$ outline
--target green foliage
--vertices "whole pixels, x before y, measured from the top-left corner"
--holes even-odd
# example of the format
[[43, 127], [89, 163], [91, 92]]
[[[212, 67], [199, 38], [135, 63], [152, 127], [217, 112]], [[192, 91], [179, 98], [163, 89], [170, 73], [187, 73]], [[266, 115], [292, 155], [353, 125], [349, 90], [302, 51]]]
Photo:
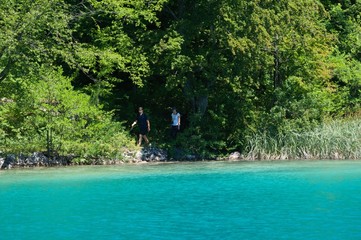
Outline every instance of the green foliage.
[[332, 63], [334, 64], [333, 71], [333, 76], [331, 80], [335, 83], [333, 87], [336, 94], [334, 96], [337, 107], [336, 112], [341, 115], [347, 115], [351, 113], [356, 112], [360, 109], [361, 105], [360, 99], [361, 95], [361, 63], [349, 55], [339, 54], [336, 55], [331, 58]]
[[[78, 91], [74, 91], [71, 85], [71, 79], [63, 76], [61, 69], [54, 69], [44, 66], [40, 66], [38, 74], [29, 77], [36, 79], [29, 81], [32, 84], [23, 84], [17, 87], [23, 89], [24, 95], [11, 94], [13, 95], [12, 103], [7, 103], [0, 106], [3, 118], [7, 121], [2, 122], [3, 140], [6, 152], [22, 152], [47, 151], [51, 156], [58, 155], [68, 155], [73, 154], [77, 156], [89, 158], [109, 158], [120, 159], [122, 151], [126, 148], [130, 146], [128, 137], [121, 125], [112, 121], [112, 115], [103, 111], [98, 107], [90, 103], [90, 96]], [[16, 115], [10, 114], [16, 111]], [[13, 107], [12, 111], [7, 110]]]
[[361, 59], [360, 51], [361, 49], [361, 41], [360, 37], [361, 25], [361, 4], [359, 1], [358, 3], [344, 8], [339, 4], [331, 5], [330, 13], [331, 17], [328, 26], [329, 29], [337, 34], [339, 40], [337, 45], [339, 50], [343, 53], [349, 54], [359, 60]]
[[60, 52], [69, 52], [69, 47], [68, 45], [71, 40], [71, 30], [68, 26], [71, 16], [67, 14], [67, 5], [64, 1], [56, 0], [46, 0], [26, 1], [20, 0], [0, 0], [1, 7], [0, 12], [0, 82], [4, 79], [8, 73], [24, 76], [35, 71], [38, 63], [51, 62], [58, 57]]
[[[293, 133], [309, 132], [330, 118], [348, 116], [360, 110], [361, 62], [361, 2], [346, 1], [288, 0], [273, 1], [219, 0], [166, 0], [148, 1], [88, 0], [82, 1], [38, 0], [34, 1], [14, 0], [0, 0], [0, 145], [7, 151], [19, 152], [46, 151], [50, 154], [75, 154], [79, 163], [95, 158], [120, 158], [122, 148], [134, 144], [124, 130], [134, 119], [138, 106], [143, 106], [151, 120], [152, 130], [149, 137], [159, 145], [170, 148], [174, 146], [202, 156], [211, 156], [249, 148], [249, 137], [261, 132], [266, 139]], [[182, 115], [182, 130], [175, 142], [169, 140], [170, 110], [174, 105]]]

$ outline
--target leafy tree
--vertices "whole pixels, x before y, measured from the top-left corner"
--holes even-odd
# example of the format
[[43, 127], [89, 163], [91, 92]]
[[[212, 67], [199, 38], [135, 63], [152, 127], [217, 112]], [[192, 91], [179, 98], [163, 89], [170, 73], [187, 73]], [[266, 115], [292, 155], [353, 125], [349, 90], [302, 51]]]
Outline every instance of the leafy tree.
[[[327, 32], [324, 19], [327, 19], [327, 13], [321, 4], [316, 1], [254, 1], [250, 2], [228, 1], [223, 11], [228, 28], [230, 45], [235, 53], [243, 60], [236, 63], [244, 68], [238, 73], [244, 79], [250, 79], [250, 84], [246, 84], [254, 91], [256, 101], [252, 101], [252, 104], [258, 104], [253, 108], [261, 111], [259, 130], [262, 125], [275, 133], [282, 130], [282, 126], [290, 125], [290, 129], [298, 129], [315, 120], [319, 121], [332, 110], [332, 101], [327, 101], [333, 93], [326, 86], [331, 75], [330, 66], [327, 60], [331, 54], [333, 48], [332, 44], [333, 36]], [[244, 85], [240, 82], [239, 86]]]
[[360, 104], [361, 74], [360, 70], [361, 50], [361, 43], [360, 38], [361, 24], [360, 17], [361, 3], [359, 2], [352, 4], [332, 4], [328, 5], [331, 18], [328, 23], [329, 31], [334, 32], [337, 37], [337, 47], [335, 50], [331, 59], [333, 66], [332, 76], [331, 80], [335, 86], [335, 92], [338, 97], [338, 103], [337, 114], [342, 115], [347, 115], [357, 111], [360, 109]]
[[78, 87], [86, 87], [88, 91], [93, 97], [95, 103], [99, 103], [99, 98], [107, 96], [111, 91], [114, 85], [125, 80], [130, 80], [133, 85], [142, 87], [144, 84], [144, 79], [148, 76], [150, 71], [148, 58], [144, 51], [141, 43], [144, 39], [145, 33], [150, 26], [156, 26], [159, 24], [157, 20], [156, 13], [160, 10], [164, 0], [152, 1], [146, 1], [138, 0], [128, 1], [107, 0], [103, 1], [90, 0], [81, 2], [83, 4], [72, 4], [72, 14], [75, 18], [71, 23], [74, 39], [72, 53], [63, 57], [70, 68], [75, 69], [79, 69], [81, 73], [75, 82]]
[[56, 0], [38, 0], [34, 1], [12, 0], [0, 0], [1, 7], [0, 12], [0, 81], [3, 81], [9, 73], [20, 76], [24, 76], [36, 70], [38, 63], [46, 62], [51, 64], [61, 51], [67, 51], [69, 42], [71, 41], [71, 31], [68, 26], [71, 16], [67, 13], [68, 9], [64, 1]]
[[[159, 0], [155, 1], [133, 0], [129, 1], [107, 0], [62, 1], [58, 0], [0, 0], [0, 142], [10, 150], [20, 144], [30, 150], [47, 148], [49, 156], [52, 152], [66, 153], [75, 152], [79, 155], [95, 157], [108, 154], [115, 156], [128, 139], [121, 126], [134, 120], [135, 111], [139, 105], [144, 107], [152, 122], [152, 138], [164, 147], [175, 146], [205, 156], [210, 153], [217, 155], [237, 149], [241, 150], [254, 133], [262, 132], [262, 135], [280, 136], [286, 132], [302, 131], [312, 128], [329, 117], [342, 116], [358, 111], [360, 107], [360, 51], [360, 14], [361, 6], [359, 1], [303, 0], [224, 0]], [[176, 141], [170, 141], [167, 133], [170, 117], [170, 110], [175, 105], [182, 115], [182, 132]], [[117, 145], [110, 142], [122, 143]]]
[[[63, 76], [61, 69], [54, 69], [48, 66], [40, 65], [38, 74], [31, 75], [28, 83], [19, 84], [15, 79], [11, 81], [5, 81], [9, 88], [12, 84], [17, 84], [17, 91], [21, 90], [24, 94], [17, 94], [13, 92], [11, 102], [1, 105], [0, 109], [4, 114], [3, 131], [7, 140], [5, 143], [6, 151], [21, 152], [46, 151], [49, 156], [53, 157], [57, 155], [66, 155], [73, 154], [80, 157], [97, 158], [105, 157], [114, 158], [120, 158], [122, 149], [130, 145], [130, 140], [120, 124], [112, 122], [112, 115], [103, 111], [97, 106], [91, 104], [89, 95], [73, 90], [71, 83], [71, 79]], [[10, 112], [6, 109], [12, 108]]]
[[[91, 104], [89, 96], [81, 92], [74, 91], [71, 82], [78, 82], [72, 78], [80, 71], [91, 79], [100, 79], [111, 72], [107, 66], [118, 66], [122, 69], [138, 69], [130, 64], [138, 64], [137, 60], [130, 63], [131, 57], [121, 63], [120, 58], [128, 56], [129, 52], [122, 52], [122, 56], [113, 54], [109, 46], [116, 42], [106, 40], [106, 34], [99, 31], [94, 31], [100, 39], [92, 39], [85, 36], [90, 28], [81, 31], [77, 28], [87, 21], [96, 22], [96, 17], [102, 17], [107, 14], [117, 17], [117, 14], [111, 13], [112, 4], [121, 5], [116, 1], [104, 1], [102, 6], [96, 1], [84, 1], [80, 2], [49, 0], [25, 1], [14, 0], [10, 1], [1, 1], [0, 20], [0, 85], [1, 101], [0, 111], [3, 115], [1, 121], [1, 134], [2, 148], [7, 151], [19, 152], [40, 151], [47, 149], [49, 155], [74, 153], [81, 156], [88, 155], [94, 157], [116, 155], [125, 144], [131, 141], [122, 130], [121, 125], [112, 121], [112, 114], [103, 112], [100, 105], [94, 97], [96, 106]], [[109, 50], [95, 44], [103, 41], [108, 43]], [[97, 84], [95, 90], [107, 87], [109, 83], [105, 82], [101, 85]], [[63, 76], [62, 65], [65, 69], [69, 78]], [[133, 11], [129, 11], [122, 17], [127, 18]], [[134, 18], [129, 22], [142, 22]], [[124, 39], [122, 44], [126, 46], [128, 39]], [[138, 14], [139, 19], [147, 14]], [[97, 66], [101, 66], [101, 71], [96, 70]], [[118, 48], [118, 52], [125, 49]], [[120, 14], [123, 9], [118, 9]], [[92, 57], [96, 59], [93, 63]], [[144, 8], [148, 6], [138, 6]]]
[[199, 145], [199, 149], [222, 150], [242, 147], [244, 136], [261, 129], [276, 132], [292, 129], [301, 129], [306, 126], [320, 120], [334, 109], [331, 98], [332, 92], [328, 87], [331, 74], [329, 58], [333, 49], [333, 36], [327, 32], [325, 20], [328, 16], [326, 11], [318, 1], [217, 1], [207, 0], [194, 2], [185, 1], [170, 1], [163, 10], [165, 26], [164, 34], [156, 48], [156, 55], [160, 60], [159, 73], [165, 81], [160, 85], [179, 93], [174, 95], [185, 100], [189, 118], [190, 124], [184, 134], [188, 144], [194, 147]]

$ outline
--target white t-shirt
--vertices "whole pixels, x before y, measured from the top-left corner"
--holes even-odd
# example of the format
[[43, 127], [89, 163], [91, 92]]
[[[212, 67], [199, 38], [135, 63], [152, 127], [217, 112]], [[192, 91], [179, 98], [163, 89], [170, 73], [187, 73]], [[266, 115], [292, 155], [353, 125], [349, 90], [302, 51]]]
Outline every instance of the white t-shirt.
[[173, 113], [171, 114], [172, 118], [172, 126], [178, 126], [178, 124], [180, 117], [180, 113], [176, 113], [176, 114]]

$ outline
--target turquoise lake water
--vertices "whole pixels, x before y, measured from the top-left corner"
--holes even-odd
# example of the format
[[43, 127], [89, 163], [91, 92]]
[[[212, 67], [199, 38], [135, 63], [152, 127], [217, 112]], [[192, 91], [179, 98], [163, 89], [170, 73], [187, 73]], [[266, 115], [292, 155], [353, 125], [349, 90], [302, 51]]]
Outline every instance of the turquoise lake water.
[[166, 239], [361, 239], [361, 161], [299, 161], [270, 162], [210, 162], [171, 164], [73, 167], [59, 168], [0, 171], [0, 240], [35, 239]]

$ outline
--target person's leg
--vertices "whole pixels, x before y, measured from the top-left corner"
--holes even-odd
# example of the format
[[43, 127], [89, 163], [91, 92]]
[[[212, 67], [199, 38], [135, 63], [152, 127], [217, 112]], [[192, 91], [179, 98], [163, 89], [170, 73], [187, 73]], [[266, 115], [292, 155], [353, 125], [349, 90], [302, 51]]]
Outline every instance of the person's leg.
[[141, 135], [143, 134], [139, 134], [138, 146], [141, 146], [143, 136]]
[[143, 135], [143, 137], [147, 144], [149, 144], [149, 141], [146, 135]]
[[172, 126], [171, 132], [171, 136], [172, 138], [176, 138], [177, 132], [177, 126]]

